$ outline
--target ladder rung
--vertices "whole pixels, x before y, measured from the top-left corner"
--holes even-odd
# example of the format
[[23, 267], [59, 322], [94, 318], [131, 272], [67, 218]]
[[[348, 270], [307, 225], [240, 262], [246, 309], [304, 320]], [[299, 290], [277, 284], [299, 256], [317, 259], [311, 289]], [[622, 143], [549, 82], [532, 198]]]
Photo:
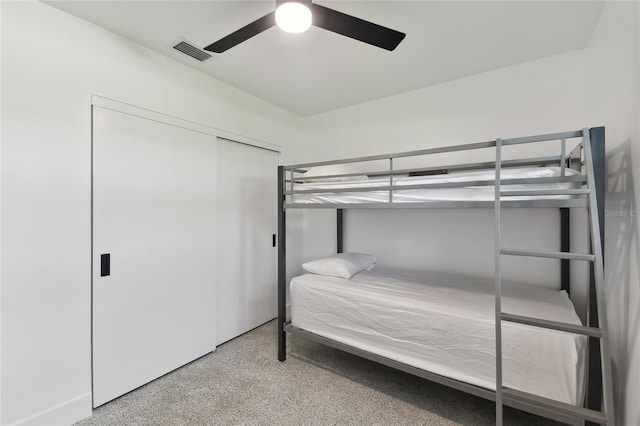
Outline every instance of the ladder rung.
[[543, 190], [509, 190], [501, 191], [500, 194], [502, 196], [541, 196], [564, 195], [589, 195], [589, 189], [545, 189]]
[[505, 313], [501, 313], [501, 319], [506, 321], [518, 323], [551, 329], [600, 338], [602, 334], [601, 329], [581, 325], [565, 323], [530, 317]]
[[533, 405], [553, 411], [558, 412], [577, 418], [601, 424], [607, 424], [607, 418], [605, 414], [601, 412], [573, 405], [547, 398], [513, 389], [503, 388], [502, 393], [505, 399], [510, 399], [514, 401], [529, 403]]
[[591, 254], [586, 254], [566, 252], [549, 252], [529, 251], [519, 250], [505, 249], [501, 249], [499, 253], [505, 255], [524, 256], [550, 258], [561, 259], [574, 260], [595, 261], [595, 256]]

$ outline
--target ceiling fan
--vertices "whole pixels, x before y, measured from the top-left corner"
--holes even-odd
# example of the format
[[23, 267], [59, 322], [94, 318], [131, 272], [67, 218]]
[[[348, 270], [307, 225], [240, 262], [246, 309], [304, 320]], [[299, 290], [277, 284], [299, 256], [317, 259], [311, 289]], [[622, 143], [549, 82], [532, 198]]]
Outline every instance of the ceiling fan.
[[276, 0], [276, 10], [262, 17], [217, 41], [207, 46], [204, 50], [221, 53], [276, 25], [288, 32], [299, 33], [305, 31], [312, 25], [337, 33], [392, 52], [404, 38], [406, 34], [395, 30], [372, 23], [314, 3], [310, 0]]

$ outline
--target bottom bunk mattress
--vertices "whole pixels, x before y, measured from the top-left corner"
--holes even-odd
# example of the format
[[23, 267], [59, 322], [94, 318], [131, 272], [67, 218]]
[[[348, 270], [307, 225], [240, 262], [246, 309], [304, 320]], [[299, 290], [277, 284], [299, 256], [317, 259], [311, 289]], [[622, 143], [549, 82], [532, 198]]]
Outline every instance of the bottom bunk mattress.
[[[414, 274], [388, 270], [383, 272], [361, 272], [349, 279], [310, 274], [301, 275], [291, 280], [291, 325], [324, 337], [437, 374], [485, 388], [495, 390], [494, 282], [490, 280], [430, 272]], [[503, 321], [503, 386], [580, 406], [583, 398], [586, 338], [579, 335]], [[566, 292], [534, 286], [503, 282], [502, 312], [575, 324], [580, 321]]]

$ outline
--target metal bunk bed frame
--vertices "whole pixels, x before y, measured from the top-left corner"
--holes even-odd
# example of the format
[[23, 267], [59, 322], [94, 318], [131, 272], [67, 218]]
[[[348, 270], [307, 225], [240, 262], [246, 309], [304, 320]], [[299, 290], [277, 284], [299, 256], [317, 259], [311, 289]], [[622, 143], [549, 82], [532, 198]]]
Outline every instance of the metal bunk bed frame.
[[[508, 139], [390, 154], [278, 167], [278, 360], [286, 361], [286, 333], [296, 334], [315, 341], [438, 383], [496, 402], [496, 424], [502, 425], [502, 406], [506, 405], [573, 425], [614, 424], [612, 385], [604, 297], [603, 259], [605, 175], [605, 135], [604, 126], [567, 132]], [[337, 253], [344, 252], [344, 208], [493, 208], [495, 212], [495, 249], [496, 391], [445, 377], [326, 338], [293, 326], [286, 318], [286, 209], [328, 208], [337, 210]], [[502, 354], [501, 321], [515, 322], [588, 336], [587, 365], [587, 389], [584, 408], [502, 387]], [[570, 260], [587, 261], [591, 263], [587, 317], [587, 326], [579, 326], [508, 314], [501, 311], [501, 259], [502, 255], [529, 256], [559, 259], [561, 263], [561, 288], [570, 293]], [[506, 249], [501, 246], [501, 208], [560, 208], [560, 252], [541, 252]], [[295, 190], [294, 183], [301, 181], [294, 174], [302, 174], [308, 167], [386, 160], [390, 163], [387, 171], [365, 173], [370, 176], [389, 176], [389, 185], [360, 188]], [[495, 201], [458, 201], [394, 202], [393, 193], [398, 190], [442, 188], [455, 188], [466, 186], [495, 186]], [[495, 147], [496, 162], [485, 162], [394, 170], [393, 159], [472, 150]], [[495, 179], [487, 181], [436, 183], [396, 186], [393, 180], [394, 176], [415, 172], [479, 170], [495, 168]], [[294, 195], [313, 193], [361, 192], [388, 191], [388, 202], [364, 203], [323, 203], [317, 204], [295, 203]], [[587, 208], [589, 214], [592, 254], [570, 253], [569, 208]], [[560, 140], [560, 156], [502, 160], [502, 149], [506, 146]], [[560, 177], [501, 179], [501, 170], [506, 167], [545, 165], [561, 165]], [[551, 190], [501, 190], [502, 185], [569, 182], [583, 184], [586, 188]], [[512, 200], [511, 196], [550, 196], [569, 195], [566, 199], [546, 199]], [[566, 139], [582, 138], [582, 142], [570, 153], [566, 154]], [[360, 176], [364, 173], [344, 173], [303, 179], [307, 181], [314, 179]], [[580, 171], [583, 165], [587, 175], [566, 176], [565, 167]]]

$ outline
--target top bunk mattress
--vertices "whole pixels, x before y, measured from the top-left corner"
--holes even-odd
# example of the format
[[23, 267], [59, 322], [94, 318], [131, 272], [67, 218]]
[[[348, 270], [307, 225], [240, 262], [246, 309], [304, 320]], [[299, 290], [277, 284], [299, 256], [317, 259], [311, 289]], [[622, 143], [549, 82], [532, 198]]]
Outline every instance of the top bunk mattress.
[[[387, 270], [383, 272], [362, 272], [349, 279], [307, 274], [293, 278], [290, 289], [292, 325], [327, 338], [434, 373], [488, 389], [495, 389], [495, 341], [493, 280], [436, 273], [410, 274]], [[571, 404], [580, 404], [583, 398], [585, 352], [586, 340], [584, 336], [503, 321], [503, 382], [505, 386]], [[580, 321], [566, 292], [514, 283], [503, 282], [503, 312], [575, 324]]]
[[[291, 202], [301, 204], [370, 203], [389, 203], [389, 190], [366, 190], [370, 188], [389, 185], [389, 177], [342, 182], [312, 182], [294, 185], [294, 190], [318, 190], [323, 191], [353, 189], [353, 191], [339, 192], [326, 192], [293, 194]], [[471, 185], [452, 188], [432, 188], [393, 190], [393, 203], [404, 203], [450, 201], [495, 201], [495, 187], [491, 185], [476, 186]], [[424, 176], [407, 176], [394, 178], [393, 182], [395, 186], [449, 183], [465, 183], [491, 181], [495, 180], [495, 169]], [[553, 177], [561, 177], [561, 169], [557, 167], [527, 167], [501, 169], [501, 179], [527, 179]], [[555, 190], [577, 188], [579, 184], [568, 182], [566, 183], [540, 183], [509, 185], [501, 186], [505, 190], [535, 189], [540, 190], [546, 189]], [[509, 197], [512, 201], [533, 200], [540, 200], [540, 196]], [[555, 199], [566, 199], [570, 197], [565, 195], [544, 196], [544, 200]], [[565, 176], [571, 176], [580, 175], [577, 171], [570, 169], [565, 169]]]

